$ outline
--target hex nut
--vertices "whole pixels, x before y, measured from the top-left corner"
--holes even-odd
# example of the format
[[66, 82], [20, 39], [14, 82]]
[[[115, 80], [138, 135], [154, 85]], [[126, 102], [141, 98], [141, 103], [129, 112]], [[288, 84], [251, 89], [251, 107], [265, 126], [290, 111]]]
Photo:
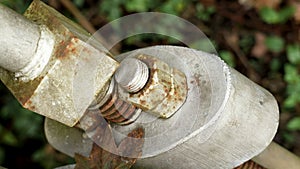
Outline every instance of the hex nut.
[[38, 23], [40, 25], [45, 25], [53, 33], [55, 41], [54, 48], [49, 61], [40, 75], [32, 80], [25, 82], [16, 78], [15, 74], [4, 69], [0, 68], [0, 78], [3, 82], [10, 90], [22, 105], [23, 107], [42, 115], [72, 127], [77, 123], [84, 114], [86, 110], [103, 89], [110, 80], [119, 64], [109, 56], [106, 50], [102, 50], [86, 43], [86, 41], [90, 36], [86, 31], [50, 7], [40, 1], [33, 1], [30, 6], [24, 14], [28, 19]]
[[171, 68], [168, 64], [152, 56], [141, 54], [135, 57], [145, 63], [148, 67], [150, 71], [149, 79], [147, 83], [143, 89], [136, 93], [127, 93], [122, 89], [120, 95], [124, 95], [124, 98], [133, 104], [137, 107], [145, 111], [160, 117], [164, 118], [168, 118], [174, 114], [181, 106], [184, 102], [186, 98], [187, 92], [187, 87], [186, 78], [184, 74], [175, 68]]

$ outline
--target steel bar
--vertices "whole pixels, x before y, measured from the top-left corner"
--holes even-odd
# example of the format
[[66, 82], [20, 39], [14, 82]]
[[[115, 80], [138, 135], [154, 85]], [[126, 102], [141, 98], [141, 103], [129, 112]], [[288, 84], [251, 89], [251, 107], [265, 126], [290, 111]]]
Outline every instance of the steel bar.
[[20, 70], [30, 63], [34, 55], [37, 48], [40, 35], [40, 30], [38, 25], [27, 19], [23, 16], [8, 8], [0, 4], [0, 67], [1, 67], [12, 72], [16, 72]]
[[252, 160], [261, 165], [264, 167], [271, 169], [282, 169], [286, 168], [291, 169], [299, 169], [300, 167], [300, 158], [294, 154], [293, 154], [287, 150], [276, 143], [274, 142], [272, 142], [264, 151], [257, 156], [252, 159]]

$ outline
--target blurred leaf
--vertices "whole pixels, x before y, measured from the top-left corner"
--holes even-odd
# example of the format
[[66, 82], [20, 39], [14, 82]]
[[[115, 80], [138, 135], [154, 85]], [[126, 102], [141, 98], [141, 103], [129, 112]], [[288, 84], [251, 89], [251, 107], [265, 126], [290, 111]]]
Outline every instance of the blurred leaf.
[[300, 117], [295, 117], [289, 121], [287, 125], [287, 129], [291, 131], [293, 131], [300, 130]]
[[[299, 83], [295, 83], [297, 84], [288, 84], [287, 87], [286, 91], [287, 95], [287, 97], [284, 101], [284, 103], [283, 103], [285, 108], [293, 108], [297, 105], [296, 104], [300, 102], [300, 94], [299, 96], [300, 91], [300, 87]], [[299, 81], [299, 77], [298, 76], [297, 81]]]
[[152, 3], [148, 0], [127, 0], [125, 4], [125, 7], [127, 11], [132, 12], [146, 12], [148, 9], [148, 3]]
[[277, 58], [275, 58], [271, 60], [270, 64], [270, 68], [272, 72], [276, 72], [280, 69], [282, 65], [280, 60]]
[[296, 98], [300, 97], [297, 95], [299, 94], [293, 93], [291, 94], [285, 99], [283, 104], [284, 106], [284, 108], [291, 109], [295, 107], [299, 99]]
[[297, 105], [296, 104], [300, 102], [300, 76], [297, 68], [298, 67], [291, 64], [286, 63], [284, 67], [285, 70], [284, 75], [284, 79], [287, 83], [286, 91], [287, 97], [284, 101], [283, 104], [285, 108], [293, 108]]
[[285, 6], [287, 7], [283, 7], [281, 10], [277, 11], [270, 7], [266, 7], [262, 8], [261, 9], [259, 12], [260, 16], [264, 22], [268, 23], [269, 24], [273, 24], [284, 23], [293, 16], [294, 12], [295, 12], [295, 8], [291, 6]]
[[271, 51], [276, 53], [282, 51], [284, 47], [284, 41], [281, 37], [275, 36], [268, 36], [265, 41], [265, 43], [268, 49], [271, 50]]
[[122, 14], [122, 12], [121, 8], [124, 2], [121, 0], [105, 0], [101, 2], [100, 5], [99, 10], [100, 8], [100, 13], [101, 13], [105, 14], [110, 21], [120, 18]]
[[25, 12], [25, 11], [28, 7], [31, 1], [27, 0], [0, 0], [0, 3], [5, 5], [13, 9], [17, 12], [21, 14]]
[[210, 6], [206, 7], [200, 3], [199, 2], [196, 6], [196, 17], [200, 19], [201, 20], [205, 21], [209, 21], [211, 16], [211, 15], [215, 13], [215, 8], [214, 6]]
[[22, 141], [28, 138], [42, 138], [43, 136], [43, 128], [42, 130], [43, 117], [26, 109], [23, 108], [13, 96], [9, 95], [5, 98], [4, 106], [1, 107], [0, 112], [0, 117], [5, 120], [7, 121], [11, 121], [12, 123], [13, 130], [16, 135], [18, 140], [22, 143]]
[[167, 0], [169, 1], [165, 1], [165, 3], [161, 4], [160, 8], [158, 8], [162, 11], [160, 12], [170, 13], [168, 14], [178, 15], [184, 10], [185, 4], [186, 4], [184, 0]]
[[18, 102], [15, 98], [12, 97], [14, 96], [9, 95], [4, 98], [5, 99], [4, 104], [1, 108], [0, 111], [0, 117], [3, 119], [7, 120], [12, 118], [16, 116], [16, 112], [20, 112], [18, 111], [21, 110], [21, 107]]
[[80, 8], [81, 7], [83, 7], [85, 0], [73, 0], [73, 2], [76, 6]]
[[244, 35], [239, 41], [239, 45], [243, 50], [244, 52], [248, 53], [253, 45], [254, 45], [255, 41], [253, 36], [251, 35]]
[[53, 147], [48, 144], [44, 144], [46, 145], [35, 151], [31, 156], [32, 160], [38, 163], [45, 169], [52, 169], [62, 165], [71, 164], [72, 164], [74, 163], [74, 159], [66, 155], [59, 153], [52, 148]]
[[292, 45], [288, 45], [287, 48], [287, 57], [290, 63], [291, 62], [293, 64], [300, 64], [300, 46], [299, 44], [296, 44]]
[[261, 9], [259, 13], [261, 18], [262, 18], [263, 21], [269, 24], [279, 23], [280, 19], [280, 18], [277, 12], [273, 9], [269, 7], [265, 7]]
[[233, 56], [231, 52], [229, 51], [220, 51], [219, 53], [221, 58], [230, 66], [233, 67], [235, 67], [235, 61]]
[[292, 18], [296, 10], [295, 7], [291, 6], [288, 6], [284, 7], [279, 11], [280, 23], [285, 23], [288, 19]]
[[18, 111], [18, 118], [14, 118], [13, 125], [15, 129], [18, 134], [18, 137], [23, 140], [23, 139], [30, 138], [41, 138], [42, 136], [43, 131], [40, 127], [44, 125], [42, 125], [43, 121], [43, 117], [39, 115], [25, 109], [21, 109], [19, 113]]
[[4, 131], [2, 134], [2, 138], [1, 139], [3, 143], [11, 146], [17, 146], [18, 144], [18, 140], [14, 134], [10, 131], [6, 131], [8, 130]]
[[284, 140], [289, 143], [291, 143], [295, 141], [295, 138], [293, 134], [292, 136], [292, 134], [288, 132], [284, 132], [282, 136], [283, 136]]
[[300, 82], [300, 77], [298, 72], [297, 67], [294, 66], [290, 64], [285, 64], [284, 70], [285, 69], [284, 79], [287, 83], [292, 84], [298, 84], [296, 83]]

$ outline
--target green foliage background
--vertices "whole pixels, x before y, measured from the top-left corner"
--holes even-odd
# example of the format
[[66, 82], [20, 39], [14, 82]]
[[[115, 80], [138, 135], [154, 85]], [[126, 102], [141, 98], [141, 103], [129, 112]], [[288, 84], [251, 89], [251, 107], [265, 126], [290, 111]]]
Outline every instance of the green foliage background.
[[[280, 126], [275, 140], [295, 153], [300, 155], [300, 74], [300, 36], [297, 32], [300, 28], [293, 17], [297, 8], [283, 1], [276, 9], [265, 6], [259, 9], [248, 9], [234, 1], [229, 1], [173, 0], [104, 0], [100, 1], [92, 0], [73, 0], [73, 2], [95, 27], [99, 28], [110, 21], [131, 13], [151, 11], [163, 12], [176, 15], [188, 20], [200, 28], [213, 42], [221, 58], [254, 81], [271, 91], [278, 101], [281, 111]], [[51, 168], [74, 162], [71, 158], [59, 153], [48, 145], [43, 132], [43, 117], [22, 108], [1, 82], [0, 87], [0, 165], [11, 168]], [[122, 41], [118, 49], [120, 52], [152, 45], [168, 44], [181, 45], [178, 41], [168, 37], [156, 35], [154, 36], [142, 35], [132, 37]], [[20, 13], [26, 10], [31, 0], [0, 0], [2, 4], [6, 5]], [[264, 51], [262, 56], [254, 56], [251, 51], [258, 42], [257, 33], [263, 34], [264, 38], [259, 47]], [[65, 15], [75, 20], [71, 14], [56, 1], [56, 8]], [[195, 45], [206, 46], [198, 41]], [[54, 4], [54, 1], [49, 0], [45, 3]]]

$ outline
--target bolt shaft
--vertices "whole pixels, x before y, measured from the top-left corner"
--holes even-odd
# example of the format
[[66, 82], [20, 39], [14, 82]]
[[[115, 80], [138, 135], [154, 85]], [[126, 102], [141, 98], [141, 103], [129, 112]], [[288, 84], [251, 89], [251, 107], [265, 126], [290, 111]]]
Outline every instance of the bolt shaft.
[[144, 87], [148, 80], [149, 76], [149, 70], [147, 65], [141, 61], [137, 59], [133, 58], [125, 58], [121, 63], [118, 69], [115, 74], [115, 79], [118, 84], [127, 91], [131, 93], [135, 93], [139, 91]]
[[123, 125], [131, 123], [136, 120], [136, 118], [140, 115], [141, 111], [141, 110], [137, 108], [133, 105], [127, 102], [120, 98], [118, 92], [118, 88], [115, 82], [113, 78], [109, 86], [105, 95], [100, 98], [102, 99], [97, 100], [95, 104], [90, 106], [89, 109], [91, 111], [95, 111], [99, 112], [97, 114], [101, 116], [107, 120], [111, 122], [116, 123]]

